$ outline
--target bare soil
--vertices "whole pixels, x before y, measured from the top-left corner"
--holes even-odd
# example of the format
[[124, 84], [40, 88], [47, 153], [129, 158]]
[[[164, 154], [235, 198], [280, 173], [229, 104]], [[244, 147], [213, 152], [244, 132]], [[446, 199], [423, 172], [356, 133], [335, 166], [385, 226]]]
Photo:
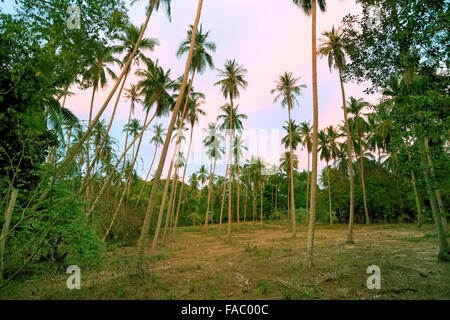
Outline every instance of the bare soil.
[[[177, 235], [168, 239], [164, 247], [160, 246], [155, 252], [146, 251], [145, 273], [135, 273], [134, 258], [136, 252], [134, 247], [122, 247], [107, 253], [102, 268], [82, 270], [82, 290], [68, 290], [66, 286], [67, 274], [58, 274], [44, 279], [28, 280], [0, 293], [1, 299], [340, 299], [450, 299], [450, 263], [437, 262], [438, 245], [434, 225], [428, 225], [418, 228], [414, 225], [356, 225], [354, 231], [355, 244], [346, 244], [347, 225], [316, 225], [313, 267], [308, 269], [303, 266], [307, 232], [306, 225], [297, 226], [297, 238], [292, 238], [285, 224], [272, 222], [263, 225], [250, 223], [233, 226], [232, 243], [226, 240], [226, 226], [222, 227], [222, 237], [217, 237], [217, 226], [211, 226], [207, 235], [197, 227], [178, 228]], [[366, 282], [370, 275], [366, 271], [369, 265], [378, 265], [381, 270], [381, 289], [368, 289]]]

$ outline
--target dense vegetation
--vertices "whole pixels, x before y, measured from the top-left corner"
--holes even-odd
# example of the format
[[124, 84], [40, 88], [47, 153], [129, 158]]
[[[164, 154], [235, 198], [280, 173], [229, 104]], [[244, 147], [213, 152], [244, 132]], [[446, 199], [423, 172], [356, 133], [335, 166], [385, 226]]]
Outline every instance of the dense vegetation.
[[[342, 101], [336, 101], [336, 108], [343, 109], [341, 126], [318, 128], [317, 112], [312, 122], [291, 118], [291, 109], [297, 106], [304, 86], [294, 74], [287, 72], [276, 79], [272, 92], [275, 102], [286, 109], [285, 135], [280, 142], [286, 150], [277, 164], [269, 164], [257, 154], [245, 160], [245, 144], [241, 137], [247, 116], [239, 111], [239, 95], [247, 86], [245, 66], [229, 59], [218, 71], [217, 83], [226, 102], [214, 111], [203, 108], [204, 94], [194, 90], [195, 79], [214, 66], [213, 55], [217, 45], [199, 23], [203, 0], [199, 1], [196, 20], [186, 32], [186, 38], [180, 45], [176, 56], [187, 59], [185, 73], [179, 77], [146, 56], [162, 39], [146, 38], [144, 33], [151, 18], [162, 6], [170, 20], [170, 0], [149, 0], [146, 22], [141, 27], [130, 24], [124, 1], [77, 1], [84, 11], [81, 29], [68, 29], [66, 8], [73, 3], [68, 0], [36, 1], [19, 0], [16, 14], [0, 14], [0, 208], [0, 288], [6, 286], [10, 280], [53, 268], [62, 269], [71, 264], [90, 266], [101, 263], [101, 257], [111, 244], [138, 247], [138, 257], [142, 258], [145, 249], [167, 242], [178, 226], [201, 225], [206, 233], [209, 224], [219, 224], [218, 236], [226, 231], [230, 241], [234, 226], [247, 221], [286, 220], [293, 237], [298, 223], [309, 223], [307, 266], [311, 264], [315, 223], [349, 223], [348, 242], [353, 242], [353, 223], [375, 223], [414, 222], [419, 227], [425, 223], [434, 223], [438, 234], [440, 260], [450, 260], [447, 236], [447, 217], [449, 209], [450, 171], [448, 156], [449, 131], [448, 22], [448, 4], [443, 1], [358, 0], [364, 9], [362, 15], [347, 15], [339, 28], [332, 27], [315, 46], [316, 1], [292, 1], [313, 18], [313, 65], [314, 91], [320, 84], [315, 67], [316, 58], [328, 59], [330, 70], [341, 84]], [[199, 120], [206, 112], [217, 113], [217, 121], [208, 125], [203, 143], [210, 161], [190, 176], [186, 175], [192, 141]], [[83, 124], [65, 105], [70, 88], [82, 88], [91, 98], [89, 121]], [[122, 132], [126, 135], [125, 149], [120, 149], [110, 131], [121, 96], [129, 100], [128, 121]], [[351, 81], [371, 83], [367, 93], [382, 92], [382, 98], [373, 106], [362, 97], [345, 97], [345, 84]], [[145, 178], [137, 175], [136, 166], [142, 144], [149, 142], [157, 148]], [[93, 114], [96, 93], [109, 82], [115, 84], [97, 114]], [[297, 150], [307, 149], [308, 170], [299, 172]], [[222, 176], [215, 171], [217, 159], [227, 159], [227, 173]], [[145, 110], [145, 119], [133, 118], [135, 107]], [[168, 129], [155, 122], [168, 115], [171, 121]], [[126, 81], [131, 73], [141, 79], [135, 85]], [[107, 106], [113, 110], [111, 119], [101, 117]], [[318, 158], [328, 164], [321, 172], [317, 172]], [[317, 1], [319, 10], [326, 10], [326, 1]], [[190, 145], [186, 155], [179, 150], [182, 144]], [[111, 71], [114, 64], [121, 68], [120, 75]], [[168, 173], [163, 180], [161, 176], [165, 165]], [[370, 8], [378, 8], [377, 20]], [[143, 140], [144, 132], [152, 137]], [[172, 144], [174, 153], [167, 153]]]

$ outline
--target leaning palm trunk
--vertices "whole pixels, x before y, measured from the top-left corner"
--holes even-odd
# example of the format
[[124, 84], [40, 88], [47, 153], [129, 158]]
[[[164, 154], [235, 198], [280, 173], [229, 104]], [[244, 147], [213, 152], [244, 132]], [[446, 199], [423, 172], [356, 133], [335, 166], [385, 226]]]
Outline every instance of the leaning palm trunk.
[[[156, 248], [158, 241], [161, 225], [165, 207], [168, 190], [170, 182], [170, 179], [174, 163], [175, 158], [177, 151], [177, 145], [176, 145], [173, 152], [166, 181], [165, 184], [163, 195], [161, 202], [160, 209], [157, 222], [154, 238], [151, 249], [152, 251]], [[149, 222], [147, 223], [150, 223], [150, 219]]]
[[[436, 226], [439, 243], [439, 249], [438, 260], [443, 261], [450, 261], [450, 249], [447, 241], [446, 230], [444, 230], [440, 213], [439, 212], [436, 201], [436, 195], [432, 188], [432, 184], [430, 176], [430, 171], [427, 165], [427, 161], [425, 155], [421, 152], [421, 162], [424, 169], [425, 184], [429, 198], [432, 211], [432, 215]], [[425, 152], [427, 151], [423, 150]]]
[[10, 200], [7, 209], [5, 213], [5, 220], [3, 224], [2, 231], [0, 237], [0, 280], [3, 279], [4, 259], [4, 254], [6, 243], [7, 238], [8, 236], [11, 219], [13, 213], [17, 198], [18, 191], [16, 188], [12, 188], [12, 193], [11, 191]]
[[[415, 197], [417, 212], [418, 213], [417, 218], [417, 226], [420, 227], [421, 227], [422, 223], [422, 215], [420, 201], [416, 185], [414, 170], [412, 168], [411, 170], [411, 182], [412, 184]], [[408, 149], [408, 157], [410, 164], [412, 161], [411, 152]]]
[[[121, 197], [117, 206], [116, 207], [112, 220], [103, 238], [103, 240], [105, 240], [109, 234], [115, 221], [122, 204], [125, 194], [127, 190], [127, 186], [128, 184], [129, 186], [132, 175], [132, 173], [139, 151], [143, 136], [141, 134], [138, 144], [135, 157], [134, 158], [130, 168], [130, 173], [128, 176], [127, 180], [123, 189]], [[148, 116], [148, 111], [145, 118], [144, 123], [146, 125]], [[149, 123], [153, 120], [153, 116], [152, 118], [149, 122], [145, 127], [147, 127]]]
[[330, 224], [333, 225], [332, 207], [331, 200], [331, 192], [330, 175], [330, 169], [327, 162], [327, 167], [328, 167], [327, 171], [328, 181], [328, 186], [329, 204], [329, 210], [330, 220]]
[[140, 193], [137, 200], [136, 204], [138, 204], [143, 193], [143, 191], [150, 175], [154, 162], [155, 159], [157, 154], [158, 149], [158, 145], [157, 144], [155, 151], [151, 164], [151, 165], [148, 172], [144, 182], [141, 188]]
[[175, 234], [177, 226], [180, 209], [182, 196], [183, 192], [185, 178], [187, 166], [189, 159], [192, 141], [193, 131], [193, 125], [191, 128], [191, 133], [189, 145], [187, 154], [186, 161], [183, 172], [182, 182], [181, 185], [179, 198], [177, 208], [174, 226], [173, 233], [174, 234]]
[[438, 205], [438, 206], [442, 221], [442, 224], [445, 231], [447, 230], [447, 219], [444, 208], [443, 204], [439, 187], [437, 182], [431, 157], [430, 153], [429, 146], [428, 138], [426, 136], [425, 141], [425, 147], [427, 158], [428, 163], [430, 170], [431, 176], [434, 182], [433, 185], [433, 189], [435, 190], [436, 198]]
[[172, 221], [173, 209], [175, 201], [178, 183], [178, 176], [179, 162], [178, 164], [179, 159], [177, 159], [177, 162], [175, 168], [174, 178], [172, 184], [172, 188], [167, 211], [166, 216], [165, 224], [163, 232], [162, 241], [162, 245], [164, 246], [165, 244], [167, 232], [168, 228]]
[[[93, 107], [96, 89], [94, 85], [93, 87], [91, 100], [90, 107], [88, 124], [88, 128], [91, 127], [92, 115], [93, 111]], [[88, 168], [90, 164], [90, 148], [89, 144], [90, 140], [90, 136], [87, 140], [86, 138], [86, 164]], [[89, 185], [86, 189], [85, 196], [86, 199], [90, 198], [89, 197]], [[86, 172], [86, 177], [84, 178], [88, 179], [89, 178], [89, 174], [90, 173]]]
[[313, 85], [313, 134], [312, 157], [311, 195], [310, 203], [311, 209], [309, 221], [306, 252], [305, 259], [305, 267], [311, 267], [313, 263], [313, 252], [314, 238], [315, 224], [317, 200], [316, 196], [317, 190], [317, 167], [318, 145], [318, 103], [317, 80], [317, 63], [316, 40], [316, 1], [312, 1], [312, 61]]
[[[104, 134], [100, 143], [96, 148], [96, 150], [92, 164], [87, 163], [87, 171], [85, 179], [79, 189], [83, 188], [83, 184], [87, 181], [88, 177], [90, 174], [94, 164], [99, 158], [101, 150], [106, 140], [113, 123], [118, 104], [125, 83], [127, 79], [128, 73], [129, 72], [127, 72], [124, 77], [124, 81], [123, 81], [118, 94], [113, 110], [108, 126]], [[128, 137], [128, 132], [127, 135], [126, 140]]]
[[164, 166], [172, 132], [177, 114], [178, 114], [181, 102], [184, 92], [191, 63], [193, 52], [197, 28], [200, 17], [203, 0], [199, 0], [195, 22], [193, 28], [189, 53], [181, 86], [179, 96], [175, 105], [162, 152], [158, 166], [156, 171], [148, 206], [145, 217], [140, 237], [138, 242], [137, 253], [139, 261], [142, 261], [144, 251], [145, 243], [150, 226], [150, 219], [155, 205], [157, 192], [158, 190], [160, 177]]
[[225, 195], [227, 184], [227, 178], [229, 169], [228, 162], [227, 165], [226, 172], [224, 178], [224, 182], [222, 194], [221, 207], [220, 216], [219, 221], [218, 232], [217, 236], [220, 237], [222, 223], [224, 206], [225, 200]]
[[[131, 119], [132, 111], [131, 107], [130, 107], [128, 120], [127, 123], [126, 128], [125, 143], [125, 148], [124, 146], [125, 150], [127, 147], [129, 132], [129, 127]], [[121, 180], [123, 175], [126, 164], [126, 153], [123, 161], [123, 165], [121, 169], [121, 171], [118, 178], [118, 186], [116, 195], [116, 197], [120, 189]], [[134, 150], [133, 153], [134, 155]]]
[[[66, 168], [77, 154], [80, 150], [82, 145], [91, 134], [93, 128], [100, 118], [112, 98], [124, 76], [130, 65], [134, 57], [142, 39], [144, 33], [146, 29], [153, 10], [157, 0], [152, 0], [147, 14], [146, 19], [143, 25], [138, 38], [132, 52], [126, 62], [119, 77], [117, 78], [116, 82], [104, 103], [97, 113], [97, 114], [88, 127], [86, 131], [83, 136], [77, 144], [72, 147], [66, 156], [61, 165], [56, 171], [53, 176], [50, 184], [41, 194], [38, 200], [31, 209], [34, 210], [39, 206], [44, 199], [46, 199], [48, 194], [52, 189], [57, 178], [60, 174], [64, 172]], [[42, 179], [42, 183], [46, 180]], [[36, 190], [40, 190], [37, 187]]]
[[364, 210], [365, 214], [366, 224], [370, 224], [370, 218], [368, 212], [366, 198], [365, 184], [364, 171], [364, 162], [363, 160], [364, 156], [363, 151], [363, 147], [361, 137], [359, 137], [360, 143], [360, 153], [361, 173], [361, 181], [362, 185], [363, 197]]
[[150, 122], [145, 125], [144, 126], [141, 131], [133, 140], [127, 147], [117, 161], [115, 166], [113, 168], [110, 173], [106, 178], [100, 191], [97, 195], [92, 205], [89, 210], [88, 209], [87, 216], [88, 216], [92, 213], [96, 206], [101, 196], [105, 190], [107, 185], [110, 184], [111, 179], [114, 175], [120, 163], [121, 163], [127, 152], [134, 144], [137, 140], [137, 139], [141, 137], [147, 128], [149, 126]]

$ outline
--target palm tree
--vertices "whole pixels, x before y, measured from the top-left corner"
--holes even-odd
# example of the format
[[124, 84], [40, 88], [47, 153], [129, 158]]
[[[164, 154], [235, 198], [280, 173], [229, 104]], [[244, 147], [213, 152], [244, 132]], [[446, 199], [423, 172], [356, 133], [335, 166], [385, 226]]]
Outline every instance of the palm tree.
[[331, 197], [330, 172], [329, 161], [330, 163], [331, 156], [331, 152], [329, 140], [328, 136], [325, 131], [321, 130], [318, 135], [319, 145], [318, 151], [320, 152], [320, 159], [325, 161], [327, 165], [327, 173], [328, 185], [329, 205], [329, 209], [330, 223], [332, 226], [333, 222], [332, 212]]
[[214, 86], [218, 85], [221, 87], [221, 91], [225, 99], [230, 98], [229, 111], [229, 140], [229, 169], [229, 191], [228, 224], [228, 240], [231, 241], [232, 210], [231, 205], [231, 201], [232, 183], [231, 179], [232, 173], [231, 166], [232, 168], [232, 157], [233, 127], [233, 112], [234, 108], [233, 104], [233, 100], [238, 98], [240, 94], [239, 89], [245, 89], [248, 84], [244, 77], [247, 72], [242, 65], [237, 64], [235, 60], [226, 60], [223, 70], [218, 69], [219, 75], [222, 79], [215, 83]]
[[309, 121], [307, 122], [305, 121], [300, 123], [300, 130], [302, 137], [302, 144], [305, 148], [306, 146], [308, 156], [307, 157], [307, 185], [306, 206], [306, 220], [308, 223], [309, 219], [309, 200], [310, 195], [309, 191], [310, 185], [310, 154], [312, 151], [312, 128], [310, 125]]
[[364, 213], [365, 211], [366, 224], [370, 224], [370, 218], [368, 212], [366, 200], [365, 184], [364, 175], [364, 152], [365, 142], [363, 137], [369, 126], [364, 118], [362, 113], [363, 109], [369, 106], [369, 104], [361, 99], [357, 99], [351, 96], [348, 105], [347, 112], [354, 115], [349, 120], [351, 130], [357, 135], [357, 139], [360, 153], [360, 172], [363, 195]]
[[[279, 76], [279, 78], [276, 82], [276, 87], [270, 92], [273, 94], [278, 93], [274, 100], [275, 103], [282, 98], [282, 106], [288, 106], [288, 111], [289, 137], [289, 150], [290, 154], [293, 154], [293, 135], [291, 116], [291, 110], [298, 102], [297, 97], [301, 95], [301, 89], [307, 87], [304, 85], [296, 85], [300, 78], [294, 78], [292, 73], [285, 72], [283, 75]], [[292, 237], [296, 238], [295, 204], [294, 203], [294, 189], [293, 162], [292, 164], [293, 158], [291, 158], [290, 171], [291, 204], [291, 217]]]
[[280, 161], [280, 169], [285, 172], [287, 177], [288, 177], [288, 204], [287, 202], [288, 210], [288, 217], [291, 217], [290, 208], [290, 200], [291, 200], [290, 196], [292, 192], [291, 185], [291, 179], [289, 178], [291, 174], [291, 168], [296, 169], [298, 168], [298, 159], [297, 155], [294, 155], [291, 159], [291, 154], [288, 150], [281, 156]]
[[[312, 264], [312, 257], [314, 232], [316, 212], [317, 172], [318, 138], [318, 103], [317, 80], [317, 63], [316, 40], [316, 0], [296, 0], [292, 0], [295, 5], [302, 8], [306, 15], [312, 15], [312, 68], [313, 90], [313, 133], [312, 156], [311, 196], [311, 211], [309, 219], [309, 223], [307, 243], [307, 251], [305, 257], [305, 265], [309, 268]], [[322, 12], [324, 12], [326, 7], [326, 0], [317, 0], [318, 5]]]
[[340, 31], [336, 31], [333, 26], [331, 32], [324, 32], [323, 34], [325, 38], [319, 48], [319, 55], [328, 57], [328, 60], [330, 71], [334, 68], [338, 70], [341, 89], [345, 127], [347, 139], [347, 157], [348, 161], [350, 186], [350, 199], [349, 222], [349, 226], [347, 236], [347, 243], [353, 243], [353, 233], [354, 211], [354, 182], [352, 156], [352, 144], [351, 133], [348, 119], [345, 94], [343, 78], [342, 77], [342, 73], [346, 65], [344, 40]]
[[140, 193], [138, 197], [137, 202], [138, 204], [142, 195], [144, 188], [149, 177], [156, 157], [159, 146], [163, 144], [163, 140], [162, 136], [164, 135], [165, 131], [165, 130], [162, 126], [162, 124], [154, 124], [151, 130], [153, 132], [153, 136], [150, 141], [155, 147], [155, 150], [151, 165], [148, 172], [144, 182], [141, 188]]

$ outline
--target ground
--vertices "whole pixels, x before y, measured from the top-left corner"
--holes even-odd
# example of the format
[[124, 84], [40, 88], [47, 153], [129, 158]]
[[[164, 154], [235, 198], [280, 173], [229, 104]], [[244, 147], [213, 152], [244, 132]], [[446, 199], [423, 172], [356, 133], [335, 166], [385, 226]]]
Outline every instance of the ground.
[[[345, 244], [347, 225], [317, 225], [314, 246], [314, 266], [308, 269], [303, 266], [307, 232], [307, 225], [297, 226], [297, 237], [293, 239], [284, 224], [272, 222], [263, 225], [250, 223], [233, 226], [232, 243], [226, 241], [226, 226], [222, 227], [222, 236], [217, 238], [217, 226], [211, 226], [207, 235], [197, 227], [179, 228], [176, 236], [168, 239], [166, 245], [152, 252], [146, 251], [145, 273], [136, 276], [133, 268], [136, 249], [132, 247], [122, 247], [106, 253], [102, 267], [82, 271], [82, 290], [68, 290], [66, 286], [67, 274], [60, 273], [51, 277], [45, 277], [18, 283], [0, 293], [0, 299], [450, 299], [450, 264], [437, 261], [438, 245], [434, 225], [427, 225], [419, 228], [412, 224], [356, 225], [354, 231], [355, 244]], [[369, 265], [378, 265], [381, 270], [381, 289], [368, 289], [366, 282], [370, 275], [366, 272]]]

